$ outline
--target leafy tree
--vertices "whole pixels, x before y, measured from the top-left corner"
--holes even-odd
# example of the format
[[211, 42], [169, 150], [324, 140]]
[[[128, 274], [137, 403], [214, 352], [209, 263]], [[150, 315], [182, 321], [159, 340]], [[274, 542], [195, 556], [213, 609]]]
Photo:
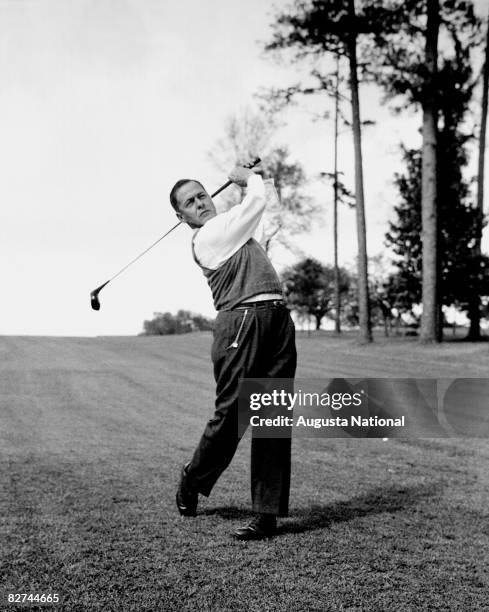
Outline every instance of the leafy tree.
[[[437, 143], [437, 139], [447, 139], [450, 130], [443, 125], [444, 136], [439, 133], [440, 120], [456, 131], [464, 116], [474, 83], [470, 80], [471, 65], [470, 52], [478, 41], [479, 23], [470, 0], [393, 0], [389, 3], [391, 26], [371, 40], [362, 40], [362, 55], [365, 59], [364, 73], [385, 89], [387, 99], [396, 100], [398, 110], [409, 107], [421, 108], [423, 115], [423, 136], [421, 198], [423, 202], [421, 230], [423, 246], [422, 253], [423, 302], [422, 339], [428, 341], [441, 340], [441, 296], [444, 290], [439, 286], [443, 278], [441, 256], [443, 237], [439, 226], [444, 224], [440, 209], [444, 197], [436, 190], [441, 186], [440, 175], [448, 176], [436, 166], [444, 163], [445, 148]], [[448, 87], [447, 82], [450, 72], [458, 86]], [[438, 49], [438, 38], [444, 41], [443, 48]], [[439, 59], [443, 64], [439, 70]]]
[[[464, 170], [468, 162], [466, 145], [471, 136], [462, 129], [472, 95], [474, 83], [470, 58], [471, 36], [463, 41], [455, 30], [452, 34], [454, 55], [443, 58], [437, 77], [436, 105], [438, 109], [437, 134], [437, 159], [438, 229], [437, 233], [439, 264], [439, 305], [456, 304], [469, 310], [473, 297], [485, 286], [480, 274], [483, 269], [483, 259], [474, 249], [478, 232], [478, 214], [472, 204], [470, 182], [464, 178]], [[396, 287], [400, 294], [398, 308], [405, 312], [422, 300], [422, 254], [424, 250], [420, 238], [422, 227], [422, 156], [420, 151], [404, 149], [403, 153], [407, 168], [405, 174], [397, 174], [395, 179], [401, 198], [401, 203], [395, 208], [396, 220], [391, 223], [386, 239], [396, 255], [397, 275], [389, 280], [389, 287]], [[406, 90], [414, 103], [425, 95], [414, 81], [399, 81]], [[400, 85], [391, 84], [394, 92]]]
[[[427, 17], [428, 0], [390, 0], [386, 9], [381, 14], [387, 26], [370, 37], [362, 37], [360, 44], [362, 59], [362, 77], [379, 85], [385, 91], [385, 100], [394, 103], [394, 109], [399, 112], [408, 108], [421, 109], [426, 95], [430, 93], [426, 91], [426, 79], [429, 75], [429, 68], [425, 65], [426, 51]], [[440, 0], [438, 16], [440, 35], [444, 42], [443, 46], [438, 50], [438, 59], [445, 61], [454, 59], [459, 65], [463, 60], [471, 64], [471, 54], [480, 42], [480, 21], [475, 15], [472, 0]], [[364, 11], [372, 17], [378, 10], [378, 0], [362, 0], [365, 6]]]
[[302, 166], [298, 163], [289, 160], [289, 149], [284, 146], [276, 146], [266, 156], [263, 163], [264, 175], [273, 178], [279, 199], [279, 207], [274, 210], [268, 210], [268, 222], [271, 226], [276, 228], [275, 233], [271, 233], [265, 246], [268, 253], [271, 242], [274, 238], [286, 248], [291, 249], [290, 237], [298, 234], [307, 232], [318, 218], [319, 208], [305, 192], [307, 179]]
[[192, 313], [189, 313], [191, 318], [192, 324], [194, 331], [212, 331], [214, 328], [214, 320], [204, 316], [204, 315]]
[[207, 331], [213, 329], [213, 321], [207, 318], [202, 315], [193, 313], [185, 310], [179, 310], [174, 316], [171, 312], [159, 313], [154, 313], [154, 318], [150, 320], [145, 320], [143, 324], [143, 335], [166, 335], [181, 334], [196, 331]]
[[[272, 229], [265, 247], [268, 252], [273, 239], [289, 249], [293, 248], [289, 237], [308, 231], [318, 215], [319, 208], [306, 194], [307, 178], [301, 164], [289, 159], [290, 155], [288, 148], [282, 145], [274, 145], [272, 139], [278, 128], [279, 123], [276, 115], [264, 106], [260, 112], [255, 112], [248, 108], [227, 118], [224, 128], [224, 135], [209, 153], [212, 162], [223, 171], [228, 171], [231, 166], [248, 162], [252, 158], [260, 157], [262, 161], [258, 170], [265, 176], [273, 179], [279, 198], [280, 207], [267, 211], [268, 223]], [[228, 207], [234, 206], [243, 195], [243, 190], [236, 187], [223, 196]]]
[[[440, 145], [443, 149], [443, 155], [439, 156], [440, 162], [439, 189], [440, 199], [440, 223], [441, 303], [448, 306], [454, 304], [467, 309], [474, 291], [474, 276], [478, 273], [479, 265], [474, 267], [473, 247], [477, 231], [477, 215], [470, 203], [470, 185], [461, 177], [462, 167], [460, 156], [464, 155], [464, 149], [457, 140], [445, 140], [446, 135], [441, 131]], [[420, 303], [422, 291], [422, 247], [420, 237], [421, 215], [421, 153], [416, 150], [406, 150], [404, 154], [407, 165], [406, 173], [396, 175], [396, 181], [402, 200], [395, 208], [397, 219], [390, 223], [390, 229], [386, 236], [386, 241], [396, 255], [397, 274], [389, 279], [389, 287], [399, 292], [395, 307], [404, 312], [410, 311], [414, 304]], [[488, 292], [487, 271], [481, 281], [481, 290]]]
[[238, 112], [227, 117], [224, 123], [223, 136], [217, 140], [213, 147], [209, 152], [209, 158], [220, 171], [226, 173], [233, 165], [246, 163], [257, 157], [265, 157], [264, 153], [272, 148], [272, 139], [278, 128], [277, 115], [265, 107], [258, 113], [248, 106]]
[[370, 272], [369, 279], [370, 283], [369, 290], [372, 302], [372, 321], [374, 325], [382, 323], [384, 328], [384, 333], [387, 338], [391, 328], [391, 323], [393, 316], [393, 305], [389, 289], [388, 280], [389, 274], [388, 270], [390, 266], [382, 254], [369, 259], [369, 265]]
[[[334, 291], [335, 275], [333, 266], [325, 266], [313, 258], [306, 258], [283, 271], [282, 276], [286, 298], [291, 309], [302, 315], [306, 314], [313, 317], [316, 321], [316, 329], [320, 329], [321, 321], [324, 316], [331, 312], [334, 305]], [[349, 277], [346, 271], [340, 267], [340, 294], [347, 293], [349, 285]]]
[[397, 289], [399, 293], [399, 306], [403, 312], [411, 311], [413, 305], [421, 302], [422, 262], [421, 223], [421, 152], [417, 150], [411, 150], [403, 149], [403, 155], [406, 166], [405, 174], [396, 173], [394, 181], [399, 191], [401, 202], [394, 209], [397, 218], [389, 224], [389, 230], [386, 235], [386, 243], [392, 250], [396, 257], [394, 261], [398, 273], [389, 280], [389, 286]]
[[300, 85], [285, 88], [282, 93], [288, 101], [298, 93], [332, 92], [335, 88], [335, 79], [321, 63], [321, 59], [328, 53], [336, 57], [341, 56], [347, 58], [349, 67], [353, 137], [355, 156], [355, 190], [358, 246], [358, 268], [359, 316], [360, 320], [359, 333], [362, 341], [368, 342], [372, 341], [369, 306], [365, 211], [364, 200], [360, 110], [358, 90], [357, 59], [357, 39], [360, 35], [378, 31], [385, 25], [379, 17], [379, 11], [383, 12], [380, 2], [376, 2], [377, 12], [374, 19], [364, 12], [357, 14], [354, 0], [311, 0], [307, 2], [298, 0], [285, 12], [278, 14], [273, 25], [273, 38], [266, 46], [267, 51], [292, 51], [294, 60], [308, 59], [311, 63], [311, 75], [318, 83], [315, 87]]
[[[392, 278], [391, 266], [382, 254], [369, 258], [369, 293], [371, 297], [371, 314], [373, 327], [380, 325], [384, 326], [384, 335], [388, 336], [392, 327], [393, 320], [398, 318], [403, 311], [400, 308], [398, 287], [393, 285]], [[357, 280], [354, 272], [349, 271], [350, 282], [348, 292], [344, 295], [342, 319], [347, 325], [357, 326], [359, 313], [358, 298], [356, 287]]]

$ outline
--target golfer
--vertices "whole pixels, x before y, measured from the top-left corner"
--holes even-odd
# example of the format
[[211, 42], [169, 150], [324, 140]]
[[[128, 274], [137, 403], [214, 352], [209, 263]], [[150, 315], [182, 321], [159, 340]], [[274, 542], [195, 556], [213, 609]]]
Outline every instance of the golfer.
[[[208, 281], [218, 315], [215, 322], [214, 339], [211, 352], [216, 384], [215, 412], [207, 424], [191, 460], [183, 467], [176, 499], [179, 512], [185, 516], [196, 516], [199, 493], [208, 496], [219, 477], [229, 464], [239, 443], [238, 424], [238, 398], [241, 378], [293, 378], [296, 370], [295, 328], [284, 300], [280, 281], [264, 249], [260, 244], [258, 234], [264, 235], [262, 217], [268, 203], [278, 197], [271, 181], [265, 181], [248, 168], [235, 167], [228, 178], [239, 187], [246, 187], [246, 194], [240, 205], [217, 215], [213, 201], [200, 182], [188, 179], [179, 180], [171, 190], [170, 199], [178, 218], [195, 230], [192, 239], [193, 256]], [[251, 492], [254, 517], [250, 523], [237, 529], [234, 535], [241, 540], [260, 539], [274, 535], [277, 528], [276, 516], [287, 516], [290, 481], [291, 438], [251, 438]]]

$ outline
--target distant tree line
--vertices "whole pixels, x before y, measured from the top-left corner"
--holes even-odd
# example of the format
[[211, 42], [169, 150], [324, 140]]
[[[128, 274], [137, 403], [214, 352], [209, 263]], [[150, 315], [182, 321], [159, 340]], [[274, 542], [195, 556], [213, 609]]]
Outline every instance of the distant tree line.
[[[289, 307], [295, 314], [297, 323], [308, 326], [312, 320], [316, 330], [320, 330], [325, 318], [335, 322], [335, 328], [338, 332], [337, 324], [355, 329], [359, 324], [359, 308], [356, 272], [339, 266], [339, 301], [336, 300], [335, 273], [334, 266], [323, 264], [314, 258], [306, 257], [284, 270], [281, 275], [286, 299]], [[387, 268], [388, 264], [383, 257], [379, 256], [370, 260], [369, 288], [372, 326], [383, 328], [385, 337], [393, 333], [400, 335], [417, 335], [420, 324], [420, 274], [408, 269], [404, 272], [395, 269], [389, 273]], [[465, 285], [459, 275], [454, 272], [453, 289], [462, 292]], [[482, 319], [488, 319], [489, 313], [486, 301], [480, 315]], [[442, 315], [442, 325], [454, 327], [454, 323], [449, 323]], [[453, 305], [453, 300], [448, 300], [446, 305]], [[419, 252], [420, 246], [413, 245]]]
[[169, 312], [162, 313], [158, 312], [154, 313], [153, 319], [144, 321], [143, 326], [144, 330], [141, 335], [164, 335], [183, 334], [198, 331], [209, 331], [213, 329], [214, 324], [214, 320], [186, 310], [180, 309], [175, 315]]

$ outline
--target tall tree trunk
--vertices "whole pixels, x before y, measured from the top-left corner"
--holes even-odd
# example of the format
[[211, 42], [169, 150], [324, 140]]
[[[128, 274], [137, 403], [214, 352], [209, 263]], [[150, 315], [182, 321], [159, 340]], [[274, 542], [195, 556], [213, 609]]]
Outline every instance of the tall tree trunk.
[[424, 85], [423, 106], [423, 127], [422, 132], [423, 138], [422, 161], [422, 295], [423, 309], [421, 323], [421, 340], [425, 342], [440, 342], [439, 309], [438, 230], [437, 207], [437, 119], [436, 88], [439, 18], [439, 0], [427, 0], [427, 11], [426, 50], [425, 63], [427, 74]]
[[476, 243], [474, 249], [474, 257], [477, 269], [477, 273], [473, 289], [473, 294], [469, 302], [468, 314], [470, 321], [470, 326], [468, 335], [468, 339], [473, 340], [477, 340], [481, 338], [480, 325], [481, 316], [480, 307], [480, 263], [484, 208], [484, 177], [486, 131], [488, 107], [489, 77], [489, 15], [488, 17], [486, 39], [485, 58], [483, 70], [483, 84], [479, 146], [478, 174], [477, 187], [477, 230]]
[[335, 314], [335, 330], [337, 334], [341, 333], [341, 327], [340, 318], [341, 314], [340, 293], [340, 286], [338, 260], [338, 128], [339, 106], [339, 56], [337, 53], [336, 60], [336, 76], [335, 99], [335, 112], [334, 135], [334, 292]]
[[358, 268], [359, 327], [359, 338], [361, 342], [368, 343], [372, 341], [368, 287], [368, 262], [367, 257], [365, 212], [363, 178], [362, 152], [361, 145], [361, 131], [356, 52], [356, 18], [354, 0], [348, 0], [348, 11], [351, 30], [348, 35], [348, 52], [350, 68], [350, 84], [352, 104], [352, 116], [355, 158], [355, 188], [358, 254], [357, 264]]

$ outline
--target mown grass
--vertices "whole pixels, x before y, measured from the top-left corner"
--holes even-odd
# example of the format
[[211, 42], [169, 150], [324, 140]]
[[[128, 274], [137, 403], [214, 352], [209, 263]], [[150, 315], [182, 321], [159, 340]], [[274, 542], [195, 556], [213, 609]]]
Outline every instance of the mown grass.
[[[176, 338], [64, 339], [44, 338], [1, 338], [0, 463], [0, 583], [13, 592], [58, 592], [64, 599], [58, 610], [408, 610], [489, 610], [488, 441], [473, 439], [406, 440], [294, 439], [290, 517], [282, 521], [280, 535], [270, 541], [243, 543], [229, 537], [234, 529], [249, 518], [248, 440], [244, 439], [234, 460], [209, 499], [203, 499], [196, 519], [181, 519], [173, 504], [179, 468], [192, 450], [212, 409], [213, 387], [208, 353], [210, 338], [206, 333]], [[373, 347], [359, 347], [351, 340], [316, 336], [299, 338], [299, 376], [420, 376], [428, 372], [434, 376], [484, 376], [488, 365], [487, 344], [420, 347], [416, 342], [382, 341]]]

